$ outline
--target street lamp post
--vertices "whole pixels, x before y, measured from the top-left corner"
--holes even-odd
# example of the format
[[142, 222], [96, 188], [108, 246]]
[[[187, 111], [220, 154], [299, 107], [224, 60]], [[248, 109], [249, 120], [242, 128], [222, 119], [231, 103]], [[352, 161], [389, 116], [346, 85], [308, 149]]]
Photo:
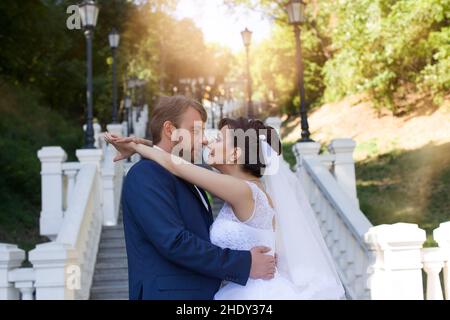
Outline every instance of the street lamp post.
[[248, 117], [251, 118], [249, 119], [254, 118], [253, 106], [252, 97], [252, 87], [250, 70], [249, 53], [250, 46], [251, 42], [252, 32], [246, 28], [245, 29], [245, 30], [241, 32], [242, 39], [245, 47], [246, 49], [246, 66], [247, 88], [247, 93], [248, 97], [247, 106]]
[[130, 114], [132, 118], [132, 113], [131, 109], [132, 105], [132, 100], [130, 96], [128, 94], [125, 98], [124, 104], [125, 104], [126, 115], [127, 123], [127, 133], [129, 137], [132, 133], [132, 119], [130, 122]]
[[113, 28], [108, 37], [109, 38], [109, 42], [112, 53], [113, 62], [112, 67], [112, 119], [112, 123], [118, 123], [117, 118], [117, 90], [116, 67], [116, 53], [119, 43], [120, 39], [120, 35], [119, 34], [115, 28]]
[[215, 106], [213, 101], [211, 101], [211, 107], [212, 123], [212, 129], [215, 129]]
[[300, 98], [300, 106], [301, 128], [301, 138], [297, 141], [302, 142], [310, 142], [314, 141], [310, 138], [309, 126], [308, 124], [307, 113], [307, 103], [305, 95], [304, 82], [304, 70], [302, 56], [302, 52], [300, 36], [300, 26], [305, 20], [305, 3], [300, 0], [292, 0], [286, 5], [286, 9], [288, 13], [288, 19], [290, 24], [294, 26], [294, 30], [296, 45], [296, 61], [298, 77], [298, 86]]
[[[132, 133], [132, 123], [130, 123], [130, 114], [132, 114], [132, 109], [131, 111], [132, 105], [132, 100], [130, 96], [128, 95], [126, 95], [124, 99], [124, 103], [125, 107], [127, 123], [127, 134], [129, 137]], [[127, 162], [131, 162], [131, 158], [129, 158], [128, 157]]]
[[204, 93], [204, 79], [203, 77], [199, 77], [196, 82], [198, 85], [198, 98], [197, 98], [200, 103], [203, 103]]
[[221, 94], [218, 99], [218, 102], [220, 110], [220, 120], [224, 119], [223, 118], [223, 114], [224, 100], [224, 96]]
[[85, 0], [80, 4], [78, 5], [82, 26], [83, 26], [87, 44], [86, 48], [87, 56], [87, 91], [86, 95], [87, 99], [87, 113], [85, 137], [84, 148], [87, 149], [95, 149], [95, 144], [93, 122], [93, 95], [92, 72], [92, 45], [93, 31], [96, 25], [99, 10], [94, 1], [90, 0]]

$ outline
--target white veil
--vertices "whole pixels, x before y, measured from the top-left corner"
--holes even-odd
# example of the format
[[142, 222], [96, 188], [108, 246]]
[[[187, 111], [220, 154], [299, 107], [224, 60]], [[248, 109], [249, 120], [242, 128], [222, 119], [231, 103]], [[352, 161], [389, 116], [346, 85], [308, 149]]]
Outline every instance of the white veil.
[[341, 299], [345, 298], [345, 292], [339, 277], [333, 260], [319, 228], [315, 215], [300, 181], [292, 171], [282, 157], [275, 152], [266, 141], [265, 136], [260, 136], [261, 144], [261, 149], [266, 165], [263, 180], [267, 192], [270, 196], [276, 211], [276, 250], [278, 257], [277, 267], [280, 273], [289, 278], [308, 299]]

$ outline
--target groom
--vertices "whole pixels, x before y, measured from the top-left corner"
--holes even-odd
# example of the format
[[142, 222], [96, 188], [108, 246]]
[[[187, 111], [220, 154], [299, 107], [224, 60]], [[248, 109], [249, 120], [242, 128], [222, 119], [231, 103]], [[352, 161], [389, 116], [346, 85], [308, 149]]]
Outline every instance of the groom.
[[[272, 279], [275, 271], [275, 262], [273, 257], [265, 254], [271, 249], [258, 246], [249, 251], [222, 249], [210, 243], [209, 229], [213, 221], [212, 212], [206, 193], [200, 188], [174, 176], [154, 161], [143, 159], [129, 170], [124, 185], [122, 199], [123, 214], [129, 273], [129, 298], [133, 300], [156, 299], [170, 299], [187, 300], [194, 299], [211, 300], [224, 279], [244, 286], [249, 278]], [[191, 151], [191, 159], [195, 159], [194, 148], [195, 143], [206, 144], [203, 134], [195, 131], [194, 122], [206, 122], [207, 114], [202, 105], [195, 101], [181, 96], [162, 97], [153, 111], [150, 127], [154, 145], [168, 152], [172, 150], [177, 143], [171, 140], [172, 134], [176, 129], [185, 129], [191, 133], [190, 146], [186, 149]]]

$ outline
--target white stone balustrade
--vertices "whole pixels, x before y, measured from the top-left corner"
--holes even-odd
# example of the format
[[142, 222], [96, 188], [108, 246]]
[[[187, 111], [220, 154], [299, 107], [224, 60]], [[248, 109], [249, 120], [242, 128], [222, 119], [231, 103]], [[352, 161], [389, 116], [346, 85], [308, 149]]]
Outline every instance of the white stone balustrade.
[[441, 249], [444, 260], [444, 264], [443, 268], [444, 272], [444, 288], [445, 296], [446, 300], [450, 300], [450, 275], [449, 271], [450, 261], [450, 222], [444, 222], [446, 223], [441, 223], [439, 227], [433, 231], [433, 235], [434, 239], [438, 244]]
[[0, 243], [0, 300], [15, 300], [20, 299], [20, 292], [9, 279], [9, 273], [15, 269], [19, 268], [25, 259], [25, 252], [17, 247], [16, 245], [6, 244]]
[[[109, 226], [116, 225], [120, 209], [120, 199], [122, 187], [123, 175], [124, 170], [122, 161], [118, 162], [113, 162], [114, 157], [116, 156], [117, 152], [112, 145], [108, 145], [104, 160], [102, 166], [103, 194], [103, 225]], [[111, 124], [107, 126], [108, 132], [118, 135], [122, 135], [122, 126], [119, 124]]]
[[429, 300], [443, 300], [443, 295], [442, 288], [440, 280], [440, 273], [444, 266], [445, 258], [443, 250], [438, 247], [436, 248], [426, 248], [422, 249], [422, 256], [423, 268], [427, 276], [426, 299]]
[[369, 299], [369, 290], [367, 286], [367, 270], [370, 258], [369, 252], [364, 240], [364, 235], [372, 226], [363, 213], [353, 205], [348, 196], [341, 188], [326, 166], [322, 164], [318, 157], [311, 156], [302, 158], [302, 166], [297, 168], [297, 172], [300, 176], [317, 218], [323, 236], [333, 258], [338, 267], [338, 271], [343, 282], [349, 297], [355, 299]]
[[99, 175], [100, 163], [102, 156], [101, 150], [95, 149], [76, 150], [81, 164], [81, 168], [78, 174], [74, 192], [77, 196], [77, 201], [73, 201], [67, 211], [60, 231], [55, 241], [38, 245], [35, 249], [30, 252], [30, 257], [36, 276], [35, 286], [36, 290], [36, 299], [88, 299], [99, 241], [102, 221], [101, 196], [101, 180]]
[[356, 183], [355, 166], [353, 158], [353, 153], [357, 143], [351, 139], [333, 139], [328, 147], [329, 152], [335, 156], [333, 163], [332, 172], [337, 182], [342, 188], [343, 191], [347, 193], [356, 206], [359, 207], [359, 202], [357, 196]]
[[41, 204], [42, 208], [40, 218], [40, 234], [48, 237], [53, 240], [55, 239], [63, 220], [63, 171], [62, 164], [67, 160], [67, 155], [63, 149], [59, 147], [44, 147], [38, 151], [38, 156], [41, 162]]
[[[346, 289], [348, 297], [354, 299], [423, 299], [426, 291], [426, 299], [443, 299], [439, 275], [444, 270], [444, 287], [445, 295], [448, 300], [448, 266], [450, 247], [450, 223], [443, 223], [434, 233], [435, 240], [439, 243], [439, 248], [422, 248], [425, 238], [425, 232], [416, 225], [403, 223], [373, 227], [359, 208], [357, 195], [354, 162], [352, 158], [355, 144], [351, 139], [337, 139], [332, 141], [328, 149], [331, 153], [319, 155], [320, 144], [315, 142], [297, 143], [292, 147], [297, 159], [296, 170], [297, 175], [302, 182], [311, 204], [315, 212], [324, 238], [339, 270], [338, 271]], [[427, 287], [423, 289], [422, 270], [427, 274]]]
[[35, 273], [33, 268], [19, 268], [15, 269], [8, 274], [8, 280], [13, 283], [15, 287], [20, 291], [21, 296], [21, 300], [34, 300], [34, 293], [35, 289], [34, 285], [35, 277]]
[[425, 230], [420, 229], [416, 224], [398, 223], [391, 225], [381, 225], [371, 228], [366, 234], [365, 239], [369, 246], [375, 258], [374, 264], [371, 267], [371, 273], [369, 282], [369, 286], [371, 293], [371, 299], [390, 299], [413, 300], [423, 300], [422, 271], [422, 261], [421, 250], [426, 238]]
[[65, 162], [62, 166], [63, 174], [66, 179], [65, 183], [66, 187], [64, 193], [63, 191], [64, 203], [64, 209], [65, 211], [70, 204], [72, 200], [74, 195], [73, 192], [76, 181], [76, 176], [80, 169], [80, 163], [76, 162]]
[[128, 136], [129, 135], [128, 132], [128, 123], [127, 121], [123, 121], [121, 125], [122, 125], [122, 134], [120, 135], [124, 136]]
[[[100, 148], [100, 136], [102, 129], [101, 130], [101, 125], [95, 122], [93, 123], [94, 135], [94, 144], [95, 148]], [[86, 124], [84, 124], [83, 127], [83, 131], [86, 131]]]

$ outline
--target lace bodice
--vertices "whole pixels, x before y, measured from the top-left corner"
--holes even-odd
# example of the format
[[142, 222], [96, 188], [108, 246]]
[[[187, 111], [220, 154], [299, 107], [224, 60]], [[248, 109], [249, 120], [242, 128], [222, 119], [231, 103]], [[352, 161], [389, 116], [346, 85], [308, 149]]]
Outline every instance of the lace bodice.
[[271, 206], [265, 193], [255, 184], [251, 182], [247, 182], [252, 192], [255, 205], [253, 213], [247, 221], [241, 222], [235, 215], [232, 208], [229, 204], [225, 203], [219, 213], [210, 230], [210, 238], [212, 243], [220, 247], [238, 250], [249, 250], [256, 246], [266, 246], [274, 249], [275, 245], [275, 234], [273, 230], [273, 220], [275, 212]]

